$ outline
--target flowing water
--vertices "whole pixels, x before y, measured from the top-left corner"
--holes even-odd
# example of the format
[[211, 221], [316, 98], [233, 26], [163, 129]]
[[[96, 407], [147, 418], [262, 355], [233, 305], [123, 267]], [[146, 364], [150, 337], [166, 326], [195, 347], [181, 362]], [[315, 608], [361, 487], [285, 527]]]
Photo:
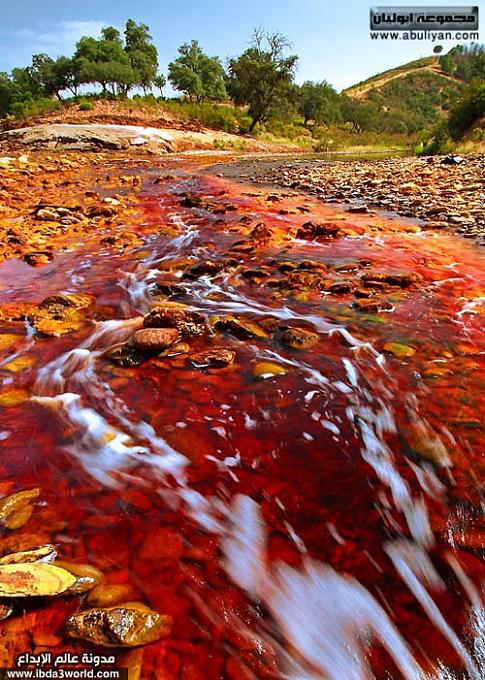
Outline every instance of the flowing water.
[[[485, 373], [485, 255], [475, 246], [448, 233], [419, 231], [411, 221], [385, 214], [355, 215], [295, 193], [284, 194], [240, 184], [200, 170], [196, 163], [173, 162], [171, 179], [157, 185], [154, 172], [145, 171], [137, 223], [129, 225], [145, 242], [131, 251], [87, 241], [70, 245], [49, 264], [33, 269], [16, 260], [0, 264], [0, 302], [39, 302], [52, 293], [89, 293], [112, 319], [84, 323], [79, 330], [54, 338], [36, 338], [27, 323], [0, 325], [0, 333], [16, 336], [0, 345], [0, 399], [1, 493], [39, 486], [42, 502], [27, 525], [16, 532], [3, 532], [3, 553], [27, 544], [56, 543], [63, 558], [101, 568], [110, 583], [130, 583], [137, 598], [175, 619], [171, 636], [134, 652], [117, 651], [117, 665], [142, 668], [132, 677], [193, 680], [268, 678], [354, 680], [373, 678], [485, 678], [485, 613], [483, 609], [483, 392]], [[183, 287], [176, 299], [211, 317], [232, 315], [258, 324], [262, 336], [243, 340], [217, 333], [191, 341], [191, 352], [224, 345], [236, 351], [235, 363], [225, 368], [195, 369], [184, 356], [152, 359], [133, 369], [113, 365], [105, 352], [129, 339], [154, 298], [154, 284], [162, 278]], [[242, 275], [243, 269], [271, 268], [272, 260], [297, 262], [307, 259], [328, 265], [329, 277], [346, 278], [342, 265], [420, 275], [419, 284], [386, 295], [392, 309], [378, 314], [355, 311], [349, 296], [302, 289], [289, 294]], [[4, 661], [26, 651], [90, 649], [63, 636], [66, 617], [83, 605], [79, 597], [40, 601], [0, 625], [0, 645]], [[271, 242], [235, 256], [237, 261], [217, 274], [191, 279], [181, 276], [185, 266], [201, 260], [224, 261], [233, 243], [260, 220], [273, 230]], [[275, 341], [270, 330], [276, 322], [316, 330], [321, 340], [309, 349], [291, 350]], [[344, 237], [308, 242], [289, 235], [308, 219], [337, 223], [346, 230]], [[180, 205], [185, 191], [231, 206], [225, 213]]]

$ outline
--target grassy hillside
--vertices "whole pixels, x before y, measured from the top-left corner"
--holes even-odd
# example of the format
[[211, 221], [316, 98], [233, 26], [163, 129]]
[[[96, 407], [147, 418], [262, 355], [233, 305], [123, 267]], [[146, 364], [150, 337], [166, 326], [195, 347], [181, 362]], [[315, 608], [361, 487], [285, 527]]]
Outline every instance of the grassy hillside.
[[428, 57], [408, 63], [375, 76], [347, 89], [344, 94], [354, 100], [374, 106], [376, 110], [398, 119], [402, 124], [403, 130], [420, 130], [434, 125], [446, 116], [447, 112], [463, 91], [465, 85], [463, 81], [443, 71], [437, 57]]
[[439, 64], [437, 57], [425, 57], [388, 70], [375, 75], [344, 90], [342, 93], [352, 97], [358, 98], [364, 95], [368, 90], [377, 88], [388, 81], [408, 74], [412, 71], [423, 69], [436, 68]]

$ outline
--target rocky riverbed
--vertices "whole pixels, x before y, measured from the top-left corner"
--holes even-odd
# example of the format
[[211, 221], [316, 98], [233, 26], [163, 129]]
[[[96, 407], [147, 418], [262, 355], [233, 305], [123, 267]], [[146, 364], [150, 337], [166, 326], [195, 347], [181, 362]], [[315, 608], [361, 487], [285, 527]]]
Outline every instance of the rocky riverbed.
[[316, 194], [325, 202], [341, 202], [350, 203], [349, 211], [365, 212], [371, 207], [377, 207], [422, 220], [426, 227], [436, 229], [450, 228], [468, 238], [477, 238], [481, 244], [485, 244], [485, 156], [481, 154], [468, 155], [459, 163], [445, 157], [431, 157], [423, 158], [409, 157], [348, 161], [296, 160], [249, 166], [242, 174], [259, 183], [271, 183]]
[[0, 666], [11, 668], [19, 657], [37, 660], [48, 654], [102, 659], [109, 667], [128, 668], [130, 680], [278, 680], [289, 677], [389, 679], [483, 677], [480, 599], [485, 576], [483, 502], [483, 386], [485, 382], [485, 250], [445, 229], [426, 232], [423, 223], [374, 209], [326, 203], [302, 191], [244, 184], [219, 175], [228, 167], [237, 178], [242, 162], [208, 167], [221, 157], [173, 157], [113, 151], [99, 154], [38, 153], [1, 159], [0, 193], [0, 449]]

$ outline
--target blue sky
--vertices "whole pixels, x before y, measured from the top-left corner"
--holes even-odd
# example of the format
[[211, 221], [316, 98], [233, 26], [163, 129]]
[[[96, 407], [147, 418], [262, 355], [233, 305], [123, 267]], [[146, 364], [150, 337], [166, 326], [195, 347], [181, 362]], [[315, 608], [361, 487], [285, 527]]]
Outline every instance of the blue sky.
[[[26, 0], [20, 1], [0, 0], [0, 71], [8, 71], [15, 66], [29, 64], [32, 53], [45, 52], [54, 57], [72, 53], [76, 40], [83, 35], [98, 35], [101, 26], [109, 24], [122, 28], [128, 17], [148, 24], [159, 52], [161, 68], [165, 73], [168, 62], [173, 59], [180, 44], [196, 38], [208, 54], [220, 56], [223, 60], [244, 51], [253, 28], [260, 25], [268, 29], [281, 31], [290, 39], [294, 52], [300, 56], [296, 82], [326, 79], [339, 89], [409, 60], [430, 54], [434, 44], [430, 41], [372, 41], [369, 36], [369, 6], [386, 3], [369, 0], [172, 0], [140, 0], [138, 4], [127, 0]], [[416, 6], [433, 5], [433, 0], [403, 3]], [[441, 5], [458, 5], [459, 1], [438, 0]], [[458, 43], [443, 43], [446, 49]], [[481, 13], [485, 12], [482, 0]]]

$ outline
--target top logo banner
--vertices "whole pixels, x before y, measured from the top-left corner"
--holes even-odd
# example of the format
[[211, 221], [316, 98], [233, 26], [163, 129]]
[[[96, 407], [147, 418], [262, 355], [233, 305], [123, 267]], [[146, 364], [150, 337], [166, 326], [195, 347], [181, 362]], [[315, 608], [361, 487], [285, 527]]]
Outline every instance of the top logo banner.
[[450, 31], [477, 30], [479, 26], [478, 21], [479, 10], [478, 6], [448, 6], [444, 7], [438, 6], [419, 7], [403, 6], [384, 6], [370, 8], [370, 30], [375, 31], [383, 30], [387, 31], [432, 30]]

